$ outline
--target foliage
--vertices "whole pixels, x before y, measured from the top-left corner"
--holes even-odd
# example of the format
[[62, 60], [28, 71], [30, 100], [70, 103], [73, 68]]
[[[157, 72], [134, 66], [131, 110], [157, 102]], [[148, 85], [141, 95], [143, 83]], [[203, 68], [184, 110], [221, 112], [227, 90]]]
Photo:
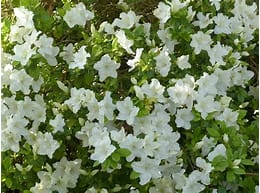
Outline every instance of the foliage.
[[138, 192], [142, 193], [181, 192], [185, 193], [196, 192], [232, 193], [257, 192], [258, 188], [258, 61], [258, 24], [257, 5], [253, 2], [227, 0], [223, 1], [208, 0], [188, 1], [123, 0], [117, 1], [83, 0], [79, 1], [67, 0], [58, 1], [46, 0], [2, 1], [2, 77], [2, 139], [1, 143], [2, 159], [2, 192], [36, 192], [83, 192], [87, 193], [102, 192]]

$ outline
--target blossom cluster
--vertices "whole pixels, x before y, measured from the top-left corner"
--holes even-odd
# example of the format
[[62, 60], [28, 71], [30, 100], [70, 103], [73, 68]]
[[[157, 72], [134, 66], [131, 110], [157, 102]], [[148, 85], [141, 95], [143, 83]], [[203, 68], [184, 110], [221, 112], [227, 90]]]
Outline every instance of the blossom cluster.
[[[25, 169], [14, 160], [17, 171], [35, 175], [34, 184], [26, 189], [31, 192], [70, 192], [70, 188], [84, 193], [109, 192], [146, 192], [153, 193], [170, 192], [197, 193], [205, 191], [210, 192], [219, 192], [224, 189], [234, 192], [247, 191], [246, 179], [257, 188], [256, 178], [243, 179], [239, 175], [250, 173], [257, 167], [258, 161], [256, 150], [258, 146], [255, 135], [251, 133], [256, 131], [258, 97], [256, 91], [259, 87], [254, 84], [255, 73], [245, 59], [250, 56], [257, 46], [255, 42], [258, 28], [257, 4], [248, 5], [244, 0], [223, 2], [214, 0], [207, 1], [210, 8], [206, 13], [199, 2], [174, 0], [159, 3], [152, 13], [156, 22], [152, 23], [143, 21], [144, 16], [136, 14], [125, 2], [119, 1], [118, 5], [124, 5], [127, 9], [111, 22], [105, 21], [97, 27], [95, 21], [97, 13], [82, 2], [58, 9], [54, 12], [55, 24], [64, 27], [62, 36], [55, 35], [58, 28], [54, 27], [54, 33], [46, 33], [35, 22], [36, 13], [23, 6], [14, 8], [15, 22], [11, 24], [7, 36], [11, 44], [2, 48], [2, 70], [1, 74], [2, 88], [2, 130], [1, 151], [8, 157], [17, 156], [31, 168]], [[230, 6], [228, 15], [224, 8], [226, 2]], [[40, 168], [34, 161], [42, 160]], [[73, 33], [76, 37], [68, 37], [67, 33]], [[105, 183], [106, 173], [110, 176]], [[8, 176], [2, 176], [7, 183]], [[224, 177], [221, 172], [227, 172]], [[247, 127], [252, 130], [246, 132]], [[16, 189], [9, 184], [9, 188]]]

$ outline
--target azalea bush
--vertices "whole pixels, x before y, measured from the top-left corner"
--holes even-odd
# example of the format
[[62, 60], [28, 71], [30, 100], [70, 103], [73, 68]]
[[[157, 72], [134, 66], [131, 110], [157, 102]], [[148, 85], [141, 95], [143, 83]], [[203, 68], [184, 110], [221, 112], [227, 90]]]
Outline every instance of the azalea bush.
[[258, 192], [258, 23], [257, 6], [255, 2], [242, 0], [201, 0], [143, 1], [139, 0], [101, 1], [88, 0], [76, 1], [69, 0], [55, 1], [23, 0], [2, 1], [2, 69], [1, 73], [2, 109], [1, 149], [2, 153], [2, 192], [63, 193], [69, 192], [96, 193], [126, 192], [137, 193], [199, 193], [251, 193]]

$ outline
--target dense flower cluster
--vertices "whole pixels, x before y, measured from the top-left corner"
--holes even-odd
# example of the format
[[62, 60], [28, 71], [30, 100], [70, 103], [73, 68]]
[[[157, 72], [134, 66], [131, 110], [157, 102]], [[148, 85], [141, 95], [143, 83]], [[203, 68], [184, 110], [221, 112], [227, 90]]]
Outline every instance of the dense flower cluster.
[[[206, 11], [200, 1], [187, 1], [173, 0], [159, 3], [152, 13], [157, 22], [153, 23], [146, 22], [131, 9], [124, 11], [110, 23], [106, 21], [95, 27], [95, 18], [97, 14], [82, 2], [73, 5], [68, 3], [54, 12], [56, 26], [53, 33], [44, 32], [35, 20], [36, 13], [22, 6], [14, 8], [15, 23], [10, 24], [7, 36], [10, 44], [2, 49], [2, 133], [1, 150], [5, 155], [4, 162], [11, 157], [19, 157], [20, 162], [14, 161], [17, 172], [27, 173], [34, 176], [33, 183], [23, 189], [33, 193], [70, 192], [71, 188], [84, 193], [131, 192], [167, 193], [180, 192], [186, 193], [213, 192], [242, 192], [252, 185], [254, 191], [258, 189], [256, 177], [245, 178], [247, 173], [253, 173], [258, 164], [258, 143], [256, 135], [257, 129], [257, 112], [258, 98], [256, 94], [255, 75], [246, 60], [257, 46], [255, 42], [258, 31], [258, 22], [257, 7], [255, 3], [249, 5], [243, 0], [222, 2], [217, 0], [209, 0]], [[3, 178], [9, 189], [17, 189], [8, 181], [8, 171]], [[57, 35], [59, 29], [63, 29], [62, 36]]]

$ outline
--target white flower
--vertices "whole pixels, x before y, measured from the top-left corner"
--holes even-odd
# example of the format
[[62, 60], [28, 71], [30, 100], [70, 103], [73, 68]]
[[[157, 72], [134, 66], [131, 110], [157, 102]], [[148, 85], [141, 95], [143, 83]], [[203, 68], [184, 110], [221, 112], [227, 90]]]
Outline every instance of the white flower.
[[200, 12], [196, 15], [198, 19], [198, 21], [194, 21], [192, 24], [196, 26], [199, 26], [200, 28], [201, 29], [206, 28], [208, 25], [213, 23], [212, 19], [209, 18], [210, 13], [209, 13], [204, 16], [202, 12]]
[[227, 126], [227, 127], [231, 127], [233, 126], [237, 127], [238, 126], [236, 122], [239, 114], [237, 113], [239, 112], [234, 112], [229, 108], [225, 108], [224, 112], [215, 118], [217, 120], [224, 121]]
[[100, 31], [104, 31], [108, 34], [114, 34], [115, 33], [114, 28], [114, 26], [106, 21], [104, 21], [104, 22], [100, 24], [99, 32]]
[[1, 138], [2, 136], [1, 145], [1, 151], [3, 151], [3, 152], [8, 150], [12, 150], [14, 152], [19, 152], [20, 148], [20, 144], [19, 143], [21, 140], [21, 135], [20, 135], [15, 132], [13, 132], [8, 129], [3, 129], [5, 130], [1, 130]]
[[143, 50], [143, 48], [138, 48], [137, 47], [136, 52], [135, 58], [127, 61], [127, 65], [131, 67], [129, 70], [130, 71], [131, 71], [137, 66], [140, 61]]
[[14, 46], [13, 50], [15, 54], [15, 55], [12, 56], [12, 59], [16, 61], [19, 61], [23, 66], [27, 64], [30, 58], [35, 54], [36, 54], [36, 50], [35, 48], [31, 48], [31, 44], [30, 44], [26, 42], [25, 43], [20, 45], [18, 44]]
[[171, 7], [162, 2], [159, 2], [158, 7], [158, 8], [153, 11], [153, 13], [160, 21], [160, 23], [166, 23], [169, 18], [170, 18], [171, 14]]
[[208, 54], [210, 58], [210, 61], [212, 65], [215, 65], [216, 63], [220, 65], [224, 65], [226, 63], [223, 61], [223, 57], [227, 55], [232, 48], [230, 47], [221, 45], [219, 41], [218, 41], [216, 45], [214, 45], [209, 51], [208, 49]]
[[30, 92], [30, 87], [33, 83], [33, 78], [27, 74], [25, 70], [23, 69], [19, 71], [18, 70], [14, 70], [10, 76], [10, 89], [12, 92], [21, 91], [25, 94], [29, 94]]
[[185, 7], [187, 3], [186, 2], [182, 2], [179, 0], [172, 0], [171, 5], [171, 9], [173, 13], [177, 12], [181, 9]]
[[188, 60], [189, 60], [189, 55], [183, 55], [177, 58], [177, 64], [179, 68], [183, 70], [184, 69], [191, 68], [191, 65]]
[[24, 27], [20, 27], [16, 25], [12, 25], [10, 28], [10, 32], [9, 37], [10, 37], [10, 41], [13, 42], [17, 41], [20, 45], [21, 44], [24, 42], [24, 36], [30, 32], [32, 30]]
[[36, 140], [36, 144], [34, 144], [33, 148], [36, 149], [37, 153], [40, 155], [48, 155], [49, 158], [52, 159], [53, 153], [59, 148], [60, 144], [55, 140], [53, 138], [52, 134], [47, 132], [43, 134], [44, 133], [38, 132]]
[[79, 52], [74, 53], [73, 56], [73, 62], [71, 63], [69, 63], [69, 69], [76, 69], [74, 68], [84, 69], [84, 65], [87, 63], [87, 58], [90, 57], [90, 54], [85, 51], [86, 46], [82, 46], [78, 51]]
[[209, 173], [213, 170], [211, 169], [215, 169], [211, 166], [211, 164], [206, 162], [205, 160], [200, 157], [197, 157], [196, 160], [196, 166], [197, 166], [202, 169], [202, 172], [205, 173]]
[[77, 113], [79, 109], [83, 106], [85, 107], [87, 104], [93, 102], [95, 100], [96, 100], [94, 92], [87, 89], [82, 88], [78, 89], [74, 87], [70, 89], [71, 95], [70, 99], [67, 100], [63, 103], [66, 104], [70, 107], [69, 108], [74, 112], [72, 113]]
[[210, 49], [210, 46], [213, 41], [212, 40], [210, 35], [206, 34], [204, 34], [204, 33], [200, 31], [198, 32], [197, 33], [192, 35], [192, 40], [190, 44], [190, 46], [194, 48], [195, 50], [194, 49], [195, 54], [199, 54], [201, 51], [202, 50], [206, 50], [206, 51]]
[[101, 110], [108, 120], [113, 120], [114, 116], [114, 111], [116, 107], [115, 106], [113, 103], [111, 95], [111, 92], [107, 91], [106, 92], [103, 100], [99, 102], [99, 105]]
[[161, 85], [158, 79], [154, 79], [154, 78], [152, 79], [150, 84], [146, 83], [142, 85], [141, 90], [144, 94], [146, 94], [148, 98], [155, 99], [159, 101], [160, 102], [164, 102], [165, 100], [165, 99], [163, 95], [165, 88], [165, 87]]
[[173, 181], [170, 177], [166, 176], [168, 177], [163, 177], [159, 179], [153, 180], [153, 182], [155, 185], [155, 186], [150, 188], [149, 191], [149, 193], [172, 193], [176, 192], [174, 190], [174, 185]]
[[127, 38], [124, 31], [120, 30], [115, 33], [115, 34], [119, 44], [120, 44], [120, 46], [124, 48], [127, 52], [127, 53], [131, 54], [135, 54], [134, 53], [131, 48], [131, 47], [134, 43], [133, 40], [131, 40], [127, 39]]
[[81, 170], [80, 169], [82, 160], [81, 159], [77, 159], [70, 161], [68, 161], [66, 157], [63, 157], [60, 161], [53, 164], [54, 168], [56, 169], [52, 174], [52, 189], [53, 191], [64, 192], [68, 192], [67, 189], [68, 188], [75, 188], [78, 180], [79, 175], [81, 174]]
[[251, 71], [246, 69], [248, 68], [244, 67], [243, 67], [240, 65], [232, 69], [231, 74], [231, 86], [232, 84], [235, 85], [239, 85], [243, 87], [245, 87], [245, 85], [254, 75], [255, 74]]
[[73, 48], [73, 44], [69, 43], [71, 44], [67, 44], [69, 45], [63, 47], [63, 51], [61, 53], [60, 51], [60, 56], [69, 64], [73, 62], [74, 61]]
[[120, 17], [121, 19], [116, 18], [113, 22], [112, 24], [113, 26], [117, 26], [122, 29], [129, 29], [131, 28], [139, 21], [140, 17], [141, 16], [136, 16], [135, 13], [136, 12], [130, 11], [127, 13], [123, 13], [125, 12], [120, 13]]
[[103, 140], [103, 142], [102, 140], [98, 146], [95, 146], [95, 151], [91, 156], [90, 158], [93, 160], [96, 160], [100, 162], [101, 163], [103, 163], [106, 159], [109, 156], [114, 152], [116, 148], [112, 145], [111, 146], [110, 142], [111, 141], [107, 142]]
[[178, 127], [182, 127], [186, 129], [190, 129], [191, 127], [190, 121], [194, 118], [194, 116], [191, 111], [190, 109], [178, 109], [177, 112], [175, 122], [177, 126]]
[[35, 45], [39, 48], [38, 51], [47, 61], [49, 65], [53, 66], [57, 65], [57, 61], [55, 57], [56, 56], [57, 56], [59, 52], [59, 48], [57, 47], [52, 46], [54, 39], [50, 37], [48, 37], [44, 34], [40, 36], [39, 40], [35, 42]]
[[17, 114], [13, 115], [14, 116], [8, 118], [6, 124], [6, 128], [4, 129], [10, 130], [8, 131], [13, 132], [17, 134], [17, 135], [21, 135], [26, 136], [28, 132], [27, 128], [26, 127], [29, 122], [28, 120], [24, 118], [21, 114]]
[[169, 54], [166, 50], [162, 50], [159, 55], [155, 57], [156, 63], [156, 67], [155, 69], [162, 75], [160, 76], [166, 77], [168, 74], [170, 70], [171, 64], [171, 60], [170, 62], [171, 58], [170, 59]]
[[194, 95], [193, 85], [185, 82], [185, 79], [179, 79], [176, 83], [174, 87], [169, 87], [167, 90], [168, 93], [170, 97], [170, 101], [171, 100], [175, 103], [179, 105], [184, 105], [184, 104], [188, 106], [189, 107], [191, 107], [193, 103], [193, 99]]
[[144, 157], [140, 160], [142, 161], [134, 162], [131, 164], [134, 171], [140, 173], [140, 184], [143, 185], [149, 182], [151, 178], [159, 178], [161, 177], [161, 173], [159, 169], [160, 160], [147, 158], [148, 157]]
[[50, 125], [54, 128], [53, 133], [57, 133], [55, 132], [59, 131], [63, 132], [65, 124], [62, 114], [57, 114], [55, 118], [55, 119], [50, 120]]
[[214, 17], [213, 18], [214, 21], [216, 25], [214, 29], [214, 33], [217, 34], [222, 34], [220, 33], [229, 34], [231, 33], [230, 26], [230, 22], [229, 18], [221, 13], [218, 13], [218, 15]]
[[102, 82], [108, 77], [118, 78], [117, 77], [117, 71], [116, 71], [120, 66], [120, 64], [115, 62], [114, 60], [111, 60], [110, 56], [108, 54], [104, 54], [106, 55], [102, 56], [101, 60], [94, 64], [94, 69], [98, 70], [99, 75], [100, 79], [101, 83]]
[[186, 181], [185, 186], [181, 189], [183, 189], [183, 193], [198, 193], [204, 190], [205, 188], [205, 186], [197, 182], [200, 180], [201, 173], [198, 171], [196, 170], [191, 173]]
[[218, 12], [219, 8], [220, 10], [220, 1], [222, 0], [210, 0], [212, 6], [213, 4]]
[[212, 95], [216, 95], [217, 94], [217, 90], [216, 85], [218, 81], [218, 77], [213, 74], [210, 75], [204, 72], [203, 75], [204, 76], [201, 76], [199, 80], [196, 81], [196, 82], [199, 86], [198, 92], [200, 96], [206, 96], [208, 94]]
[[42, 84], [44, 83], [44, 80], [42, 76], [40, 75], [38, 79], [39, 80], [33, 81], [32, 86], [33, 91], [35, 92], [39, 92]]
[[195, 109], [199, 112], [201, 113], [201, 116], [204, 120], [208, 115], [209, 113], [214, 112], [218, 110], [220, 105], [214, 101], [214, 97], [210, 95], [206, 95], [208, 96], [201, 96], [197, 97], [197, 104], [194, 105]]
[[117, 101], [116, 106], [119, 111], [119, 113], [117, 117], [118, 120], [124, 120], [130, 125], [134, 123], [134, 120], [137, 114], [138, 114], [139, 108], [134, 106], [132, 101], [130, 97], [127, 97], [123, 100], [125, 101]]
[[221, 155], [222, 156], [226, 157], [226, 149], [224, 145], [222, 144], [218, 144], [214, 149], [214, 150], [209, 153], [207, 157], [208, 160], [211, 161], [217, 156]]
[[200, 177], [201, 182], [206, 185], [209, 185], [210, 183], [210, 178], [209, 173], [214, 169], [211, 165], [211, 164], [206, 162], [205, 160], [200, 157], [196, 158], [196, 166], [197, 166], [202, 169]]
[[112, 140], [118, 142], [116, 143], [121, 144], [124, 140], [126, 136], [125, 130], [123, 129], [119, 130], [114, 130], [110, 131], [111, 137]]
[[129, 162], [133, 161], [135, 157], [142, 157], [144, 154], [143, 145], [144, 147], [144, 142], [143, 140], [136, 137], [131, 134], [130, 134], [128, 135], [127, 135], [119, 145], [120, 145], [120, 148], [125, 148], [131, 151], [131, 155], [130, 155], [125, 159]]
[[96, 148], [93, 154], [92, 153], [90, 158], [93, 160], [96, 160], [100, 162], [101, 163], [103, 163], [106, 159], [109, 156], [114, 152], [116, 148], [112, 145], [111, 146], [111, 141], [109, 137], [109, 133], [107, 132], [107, 128], [103, 128], [103, 129], [94, 127], [96, 128], [94, 128], [92, 129], [91, 136], [89, 139], [89, 143]]
[[74, 7], [67, 11], [63, 18], [71, 29], [73, 27], [76, 25], [79, 25], [84, 27], [86, 23], [86, 21], [88, 21], [94, 18], [94, 13], [86, 9], [85, 5], [81, 2]]
[[161, 29], [157, 31], [157, 34], [160, 39], [161, 40], [163, 44], [165, 44], [166, 47], [170, 53], [174, 52], [174, 48], [176, 44], [177, 45], [178, 44], [177, 40], [173, 39], [169, 28], [165, 28], [167, 29]]
[[202, 149], [202, 156], [206, 156], [215, 145], [216, 143], [214, 139], [214, 138], [211, 137], [209, 138], [205, 135], [200, 142], [197, 143], [195, 147], [196, 148]]
[[259, 193], [259, 185], [256, 185], [255, 188], [255, 193]]
[[16, 17], [16, 25], [18, 26], [22, 26], [28, 28], [34, 28], [33, 16], [34, 16], [33, 12], [32, 12], [28, 10], [22, 6], [23, 7], [15, 8], [14, 9], [14, 14]]

